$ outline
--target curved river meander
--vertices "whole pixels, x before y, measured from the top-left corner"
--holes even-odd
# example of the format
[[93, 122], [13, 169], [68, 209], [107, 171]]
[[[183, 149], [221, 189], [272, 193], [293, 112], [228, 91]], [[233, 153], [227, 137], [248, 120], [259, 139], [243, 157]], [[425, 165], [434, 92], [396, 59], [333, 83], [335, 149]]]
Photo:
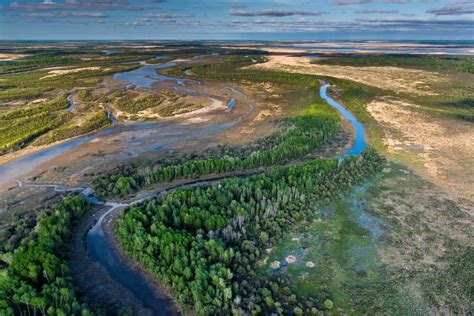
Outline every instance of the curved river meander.
[[[58, 185], [29, 185], [18, 182], [18, 186], [31, 187], [43, 186], [50, 187], [57, 191], [81, 191], [90, 201], [106, 210], [87, 233], [86, 238], [86, 245], [90, 259], [99, 264], [110, 277], [134, 294], [140, 302], [155, 315], [170, 315], [178, 313], [171, 298], [160, 294], [152, 287], [146, 277], [121, 259], [121, 255], [117, 249], [106, 240], [105, 221], [108, 216], [120, 209], [142, 202], [144, 198], [127, 203], [116, 203], [109, 201], [101, 201], [91, 194], [91, 190], [87, 188], [69, 188]], [[60, 145], [18, 159], [0, 166], [0, 175], [7, 177], [18, 176], [19, 170], [29, 169], [62, 154], [84, 142], [90, 141], [97, 137], [111, 132], [119, 127], [115, 126], [104, 131], [99, 132], [95, 135], [82, 137], [72, 140]], [[363, 125], [348, 111], [344, 107], [327, 95], [327, 90], [331, 84], [323, 82], [320, 91], [320, 96], [340, 113], [342, 117], [352, 125], [354, 132], [354, 141], [352, 145], [342, 157], [349, 155], [358, 156], [366, 149], [365, 132]], [[134, 77], [142, 77], [137, 81], [127, 83], [136, 87], [147, 87], [155, 80], [178, 80], [174, 78], [156, 75], [155, 69], [170, 67], [176, 64], [167, 63], [160, 66], [145, 66], [128, 73], [117, 74], [114, 78], [127, 81]], [[220, 130], [220, 126], [203, 126], [202, 130], [215, 129]], [[230, 111], [235, 104], [233, 98], [228, 105]], [[165, 192], [161, 191], [148, 194], [152, 197]], [[128, 128], [145, 128], [152, 123], [147, 123], [143, 127], [133, 126]], [[184, 84], [180, 79], [176, 84]], [[194, 183], [191, 185], [198, 185], [208, 181], [201, 183]], [[153, 77], [150, 76], [150, 71], [154, 73]]]
[[[126, 288], [132, 291], [146, 307], [152, 310], [154, 315], [169, 315], [172, 310], [172, 300], [162, 296], [158, 296], [155, 291], [149, 287], [149, 283], [144, 279], [142, 275], [119, 260], [117, 260], [120, 255], [114, 247], [110, 247], [106, 242], [103, 222], [106, 216], [120, 208], [141, 202], [144, 198], [127, 204], [117, 205], [109, 202], [112, 208], [102, 215], [97, 222], [87, 234], [87, 246], [92, 259], [100, 264], [114, 280], [116, 280]], [[365, 134], [364, 126], [348, 111], [344, 107], [327, 95], [327, 90], [330, 84], [326, 82], [320, 89], [320, 96], [332, 106], [352, 125], [355, 135], [353, 144], [344, 155], [358, 156], [363, 152], [366, 147]]]
[[331, 84], [323, 82], [324, 84], [320, 89], [320, 95], [324, 100], [338, 111], [342, 115], [344, 119], [350, 123], [354, 131], [354, 141], [351, 147], [347, 151], [344, 155], [354, 156], [358, 156], [365, 150], [367, 146], [365, 136], [365, 129], [363, 125], [359, 122], [353, 114], [352, 114], [340, 104], [333, 99], [327, 95], [327, 90], [330, 85]]

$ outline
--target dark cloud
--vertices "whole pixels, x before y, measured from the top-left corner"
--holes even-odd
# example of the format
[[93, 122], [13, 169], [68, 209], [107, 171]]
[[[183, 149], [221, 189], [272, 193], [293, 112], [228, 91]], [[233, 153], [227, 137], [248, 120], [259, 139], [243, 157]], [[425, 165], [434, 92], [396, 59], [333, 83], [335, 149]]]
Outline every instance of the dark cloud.
[[260, 16], [283, 17], [296, 15], [307, 16], [321, 16], [325, 12], [317, 12], [298, 10], [286, 10], [266, 9], [258, 11], [249, 11], [238, 9], [233, 9], [228, 12], [229, 15], [236, 16], [240, 16], [251, 17]]
[[428, 10], [427, 13], [431, 13], [437, 15], [454, 15], [473, 14], [474, 12], [474, 1], [460, 1], [455, 3], [449, 4], [441, 8], [437, 9]]

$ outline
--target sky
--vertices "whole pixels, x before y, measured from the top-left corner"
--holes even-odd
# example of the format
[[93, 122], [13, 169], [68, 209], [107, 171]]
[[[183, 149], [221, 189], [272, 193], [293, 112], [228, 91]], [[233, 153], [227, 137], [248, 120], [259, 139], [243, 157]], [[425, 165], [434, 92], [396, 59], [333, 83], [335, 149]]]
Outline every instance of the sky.
[[271, 0], [238, 1], [234, 0], [31, 0], [0, 0], [0, 40], [80, 40], [84, 39], [107, 40], [299, 40], [474, 40], [474, 0]]

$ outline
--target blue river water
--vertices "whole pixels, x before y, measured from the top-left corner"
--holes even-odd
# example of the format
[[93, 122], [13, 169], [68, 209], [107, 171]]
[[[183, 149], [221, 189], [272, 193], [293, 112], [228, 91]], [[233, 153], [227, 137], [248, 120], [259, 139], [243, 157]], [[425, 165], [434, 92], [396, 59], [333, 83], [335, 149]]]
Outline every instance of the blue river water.
[[178, 65], [173, 62], [166, 62], [166, 63], [155, 65], [145, 65], [136, 69], [126, 72], [118, 73], [113, 76], [113, 80], [119, 80], [126, 81], [126, 87], [143, 88], [149, 88], [158, 81], [174, 81], [180, 85], [184, 85], [185, 79], [175, 78], [171, 77], [157, 73], [156, 70], [169, 68]]
[[[148, 308], [152, 310], [154, 315], [171, 315], [175, 312], [172, 308], [172, 302], [170, 298], [164, 297], [157, 297], [156, 292], [151, 289], [147, 281], [136, 271], [132, 269], [121, 260], [119, 254], [117, 254], [115, 248], [109, 246], [105, 241], [103, 227], [102, 223], [106, 215], [113, 211], [111, 208], [106, 214], [102, 215], [98, 221], [89, 232], [87, 235], [87, 243], [90, 257], [104, 268], [110, 276], [135, 294], [143, 303]], [[325, 83], [320, 89], [320, 93], [321, 97], [338, 110], [345, 119], [351, 123], [355, 130], [355, 140], [353, 146], [344, 154], [357, 156], [361, 154], [366, 147], [364, 127], [356, 118], [341, 105], [327, 95], [327, 89], [331, 84]], [[204, 129], [223, 128], [222, 126], [209, 126]]]
[[131, 269], [114, 247], [111, 247], [108, 243], [103, 230], [103, 222], [107, 214], [113, 210], [110, 210], [101, 216], [96, 223], [88, 233], [86, 238], [88, 251], [90, 258], [100, 264], [114, 280], [125, 286], [129, 290], [142, 302], [145, 307], [151, 311], [153, 315], [180, 315], [174, 309], [172, 299], [168, 296], [164, 294], [160, 295], [151, 287], [149, 283], [138, 270]]
[[367, 145], [365, 137], [365, 129], [363, 125], [347, 110], [341, 105], [333, 99], [327, 95], [327, 89], [331, 86], [329, 83], [325, 83], [320, 89], [320, 95], [324, 100], [338, 111], [352, 126], [355, 132], [353, 145], [347, 151], [343, 156], [359, 156], [366, 149]]
[[232, 111], [232, 110], [236, 104], [236, 100], [237, 99], [233, 98], [226, 104], [228, 105], [226, 105], [229, 112]]

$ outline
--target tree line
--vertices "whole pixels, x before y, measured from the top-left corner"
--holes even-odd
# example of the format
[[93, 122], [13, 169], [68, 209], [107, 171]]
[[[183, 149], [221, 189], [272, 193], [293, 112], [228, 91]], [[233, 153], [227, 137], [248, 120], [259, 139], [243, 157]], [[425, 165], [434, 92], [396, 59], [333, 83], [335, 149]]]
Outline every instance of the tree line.
[[297, 297], [283, 277], [267, 277], [256, 273], [257, 261], [261, 259], [265, 249], [276, 243], [298, 221], [311, 216], [316, 205], [327, 201], [340, 192], [360, 183], [380, 170], [382, 160], [373, 150], [367, 150], [360, 158], [351, 157], [344, 159], [317, 160], [292, 166], [272, 168], [268, 172], [243, 179], [233, 178], [221, 181], [216, 185], [174, 190], [168, 194], [150, 200], [126, 210], [116, 224], [116, 235], [123, 247], [133, 259], [139, 261], [173, 292], [174, 296], [185, 310], [193, 310], [197, 315], [238, 314], [273, 314], [317, 315], [330, 304], [323, 305], [331, 297]]
[[283, 119], [279, 122], [277, 131], [253, 145], [243, 145], [249, 149], [235, 149], [225, 154], [184, 161], [177, 164], [151, 165], [138, 171], [133, 168], [120, 168], [94, 179], [93, 186], [99, 196], [118, 195], [125, 196], [139, 189], [152, 184], [163, 182], [169, 182], [179, 179], [196, 178], [203, 175], [240, 171], [284, 163], [294, 159], [301, 158], [319, 148], [333, 139], [340, 130], [340, 124], [336, 112], [326, 104], [313, 104], [295, 116]]
[[0, 115], [0, 155], [12, 150], [16, 150], [25, 146], [34, 139], [55, 128], [66, 120], [67, 113], [55, 113], [66, 108], [70, 105], [64, 96], [59, 98], [36, 105], [11, 111], [4, 114]]

